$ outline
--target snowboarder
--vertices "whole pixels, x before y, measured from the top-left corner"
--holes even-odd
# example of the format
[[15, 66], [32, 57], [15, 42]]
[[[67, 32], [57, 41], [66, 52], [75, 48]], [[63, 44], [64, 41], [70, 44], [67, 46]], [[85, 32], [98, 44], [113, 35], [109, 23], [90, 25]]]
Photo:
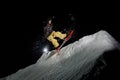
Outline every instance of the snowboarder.
[[54, 48], [60, 47], [59, 46], [59, 44], [56, 38], [56, 37], [60, 39], [64, 40], [67, 35], [65, 32], [64, 34], [59, 31], [54, 31], [53, 29], [52, 18], [51, 18], [49, 19], [48, 20], [47, 24], [44, 28], [44, 34], [45, 38], [51, 42], [53, 44]]

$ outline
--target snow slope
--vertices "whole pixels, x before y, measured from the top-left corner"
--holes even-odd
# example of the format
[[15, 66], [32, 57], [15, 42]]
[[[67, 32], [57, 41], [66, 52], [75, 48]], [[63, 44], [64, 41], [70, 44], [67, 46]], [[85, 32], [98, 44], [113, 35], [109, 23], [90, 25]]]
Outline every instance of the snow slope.
[[112, 50], [116, 48], [120, 48], [118, 46], [118, 42], [107, 32], [103, 30], [100, 31], [95, 33], [96, 34], [88, 35], [72, 43], [62, 48], [59, 53], [60, 53], [59, 55], [55, 54], [49, 58], [47, 60], [47, 58], [53, 51], [52, 51], [48, 53], [44, 53], [38, 61], [34, 64], [18, 71], [17, 72], [2, 79], [0, 80], [80, 80], [85, 74], [89, 73], [91, 69], [92, 69], [95, 64], [96, 61], [104, 52]]

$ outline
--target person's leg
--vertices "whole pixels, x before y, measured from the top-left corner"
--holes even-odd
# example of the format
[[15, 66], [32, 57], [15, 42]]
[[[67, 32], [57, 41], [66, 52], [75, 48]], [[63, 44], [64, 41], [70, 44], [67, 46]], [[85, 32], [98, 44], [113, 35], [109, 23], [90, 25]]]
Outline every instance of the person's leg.
[[53, 31], [49, 37], [47, 38], [51, 43], [52, 41], [52, 43], [56, 49], [59, 45], [59, 44], [55, 38], [54, 40], [54, 35], [55, 31]]
[[66, 34], [62, 34], [61, 32], [57, 31], [58, 32], [54, 32], [53, 36], [54, 34], [54, 37], [59, 37], [57, 38], [63, 39], [68, 35]]

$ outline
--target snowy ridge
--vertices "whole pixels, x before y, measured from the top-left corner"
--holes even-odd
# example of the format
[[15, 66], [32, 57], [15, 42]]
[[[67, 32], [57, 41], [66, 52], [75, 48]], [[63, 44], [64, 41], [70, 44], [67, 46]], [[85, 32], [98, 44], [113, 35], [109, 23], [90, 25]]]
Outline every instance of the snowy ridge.
[[94, 65], [97, 59], [106, 51], [113, 50], [111, 49], [117, 48], [118, 43], [110, 34], [105, 31], [102, 30], [94, 34], [86, 36], [73, 43], [70, 44], [64, 47], [60, 50], [60, 55], [55, 54], [49, 58], [47, 59], [46, 59], [49, 55], [51, 53], [44, 53], [40, 59], [36, 62], [36, 64], [30, 66], [20, 70], [17, 72], [11, 75], [6, 77], [5, 80], [80, 80], [82, 77], [84, 75], [90, 71]]
[[[79, 52], [79, 53], [83, 51], [83, 48], [93, 46], [92, 48], [96, 49], [99, 48], [104, 48], [99, 50], [101, 51], [101, 50], [105, 51], [109, 50], [113, 48], [115, 48], [115, 45], [117, 48], [118, 42], [113, 38], [111, 37], [113, 36], [111, 36], [105, 31], [102, 30], [100, 31], [95, 34], [86, 36], [82, 38], [77, 41], [75, 41], [75, 42], [70, 44], [67, 46], [62, 48], [60, 52], [60, 55], [59, 56], [55, 55], [54, 54], [52, 58], [51, 56], [52, 60], [54, 58], [55, 60], [56, 56], [58, 60], [58, 58], [62, 58], [59, 60], [64, 60], [62, 59], [67, 58], [73, 55], [78, 52]], [[40, 60], [36, 61], [38, 62], [41, 62], [43, 60], [47, 58], [47, 57], [52, 51], [51, 52], [43, 54], [43, 55]], [[97, 46], [96, 44], [97, 42]]]

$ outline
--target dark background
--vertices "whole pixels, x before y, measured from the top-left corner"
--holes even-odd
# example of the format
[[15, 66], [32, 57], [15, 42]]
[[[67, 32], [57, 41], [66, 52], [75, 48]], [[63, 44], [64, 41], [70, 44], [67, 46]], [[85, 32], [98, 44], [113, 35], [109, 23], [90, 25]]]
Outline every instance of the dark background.
[[[54, 8], [49, 6], [50, 7], [44, 7], [46, 6], [40, 7], [32, 7], [26, 6], [28, 7], [22, 7], [22, 9], [21, 6], [16, 8], [14, 7], [5, 9], [5, 12], [3, 11], [2, 19], [3, 25], [1, 25], [2, 29], [1, 28], [2, 32], [1, 43], [2, 45], [0, 46], [4, 49], [1, 50], [0, 57], [1, 57], [0, 64], [0, 77], [3, 77], [13, 73], [20, 69], [28, 66], [35, 63], [40, 56], [40, 54], [34, 54], [34, 52], [32, 52], [33, 44], [35, 42], [40, 39], [41, 36], [43, 32], [43, 26], [46, 19], [52, 16], [54, 16], [58, 19], [57, 20], [56, 24], [60, 25], [64, 24], [64, 20], [68, 14], [74, 14], [72, 15], [76, 18], [76, 22], [80, 26], [76, 27], [76, 35], [73, 40], [70, 40], [69, 43], [82, 37], [86, 35], [89, 35], [94, 33], [100, 30], [105, 30], [109, 32], [117, 41], [120, 41], [120, 33], [119, 28], [120, 26], [119, 21], [120, 19], [119, 12], [117, 9], [105, 8], [102, 9], [98, 8], [97, 9], [87, 8], [83, 9], [78, 7], [67, 8], [63, 7], [57, 8], [59, 7]], [[65, 27], [61, 27], [62, 30]]]

